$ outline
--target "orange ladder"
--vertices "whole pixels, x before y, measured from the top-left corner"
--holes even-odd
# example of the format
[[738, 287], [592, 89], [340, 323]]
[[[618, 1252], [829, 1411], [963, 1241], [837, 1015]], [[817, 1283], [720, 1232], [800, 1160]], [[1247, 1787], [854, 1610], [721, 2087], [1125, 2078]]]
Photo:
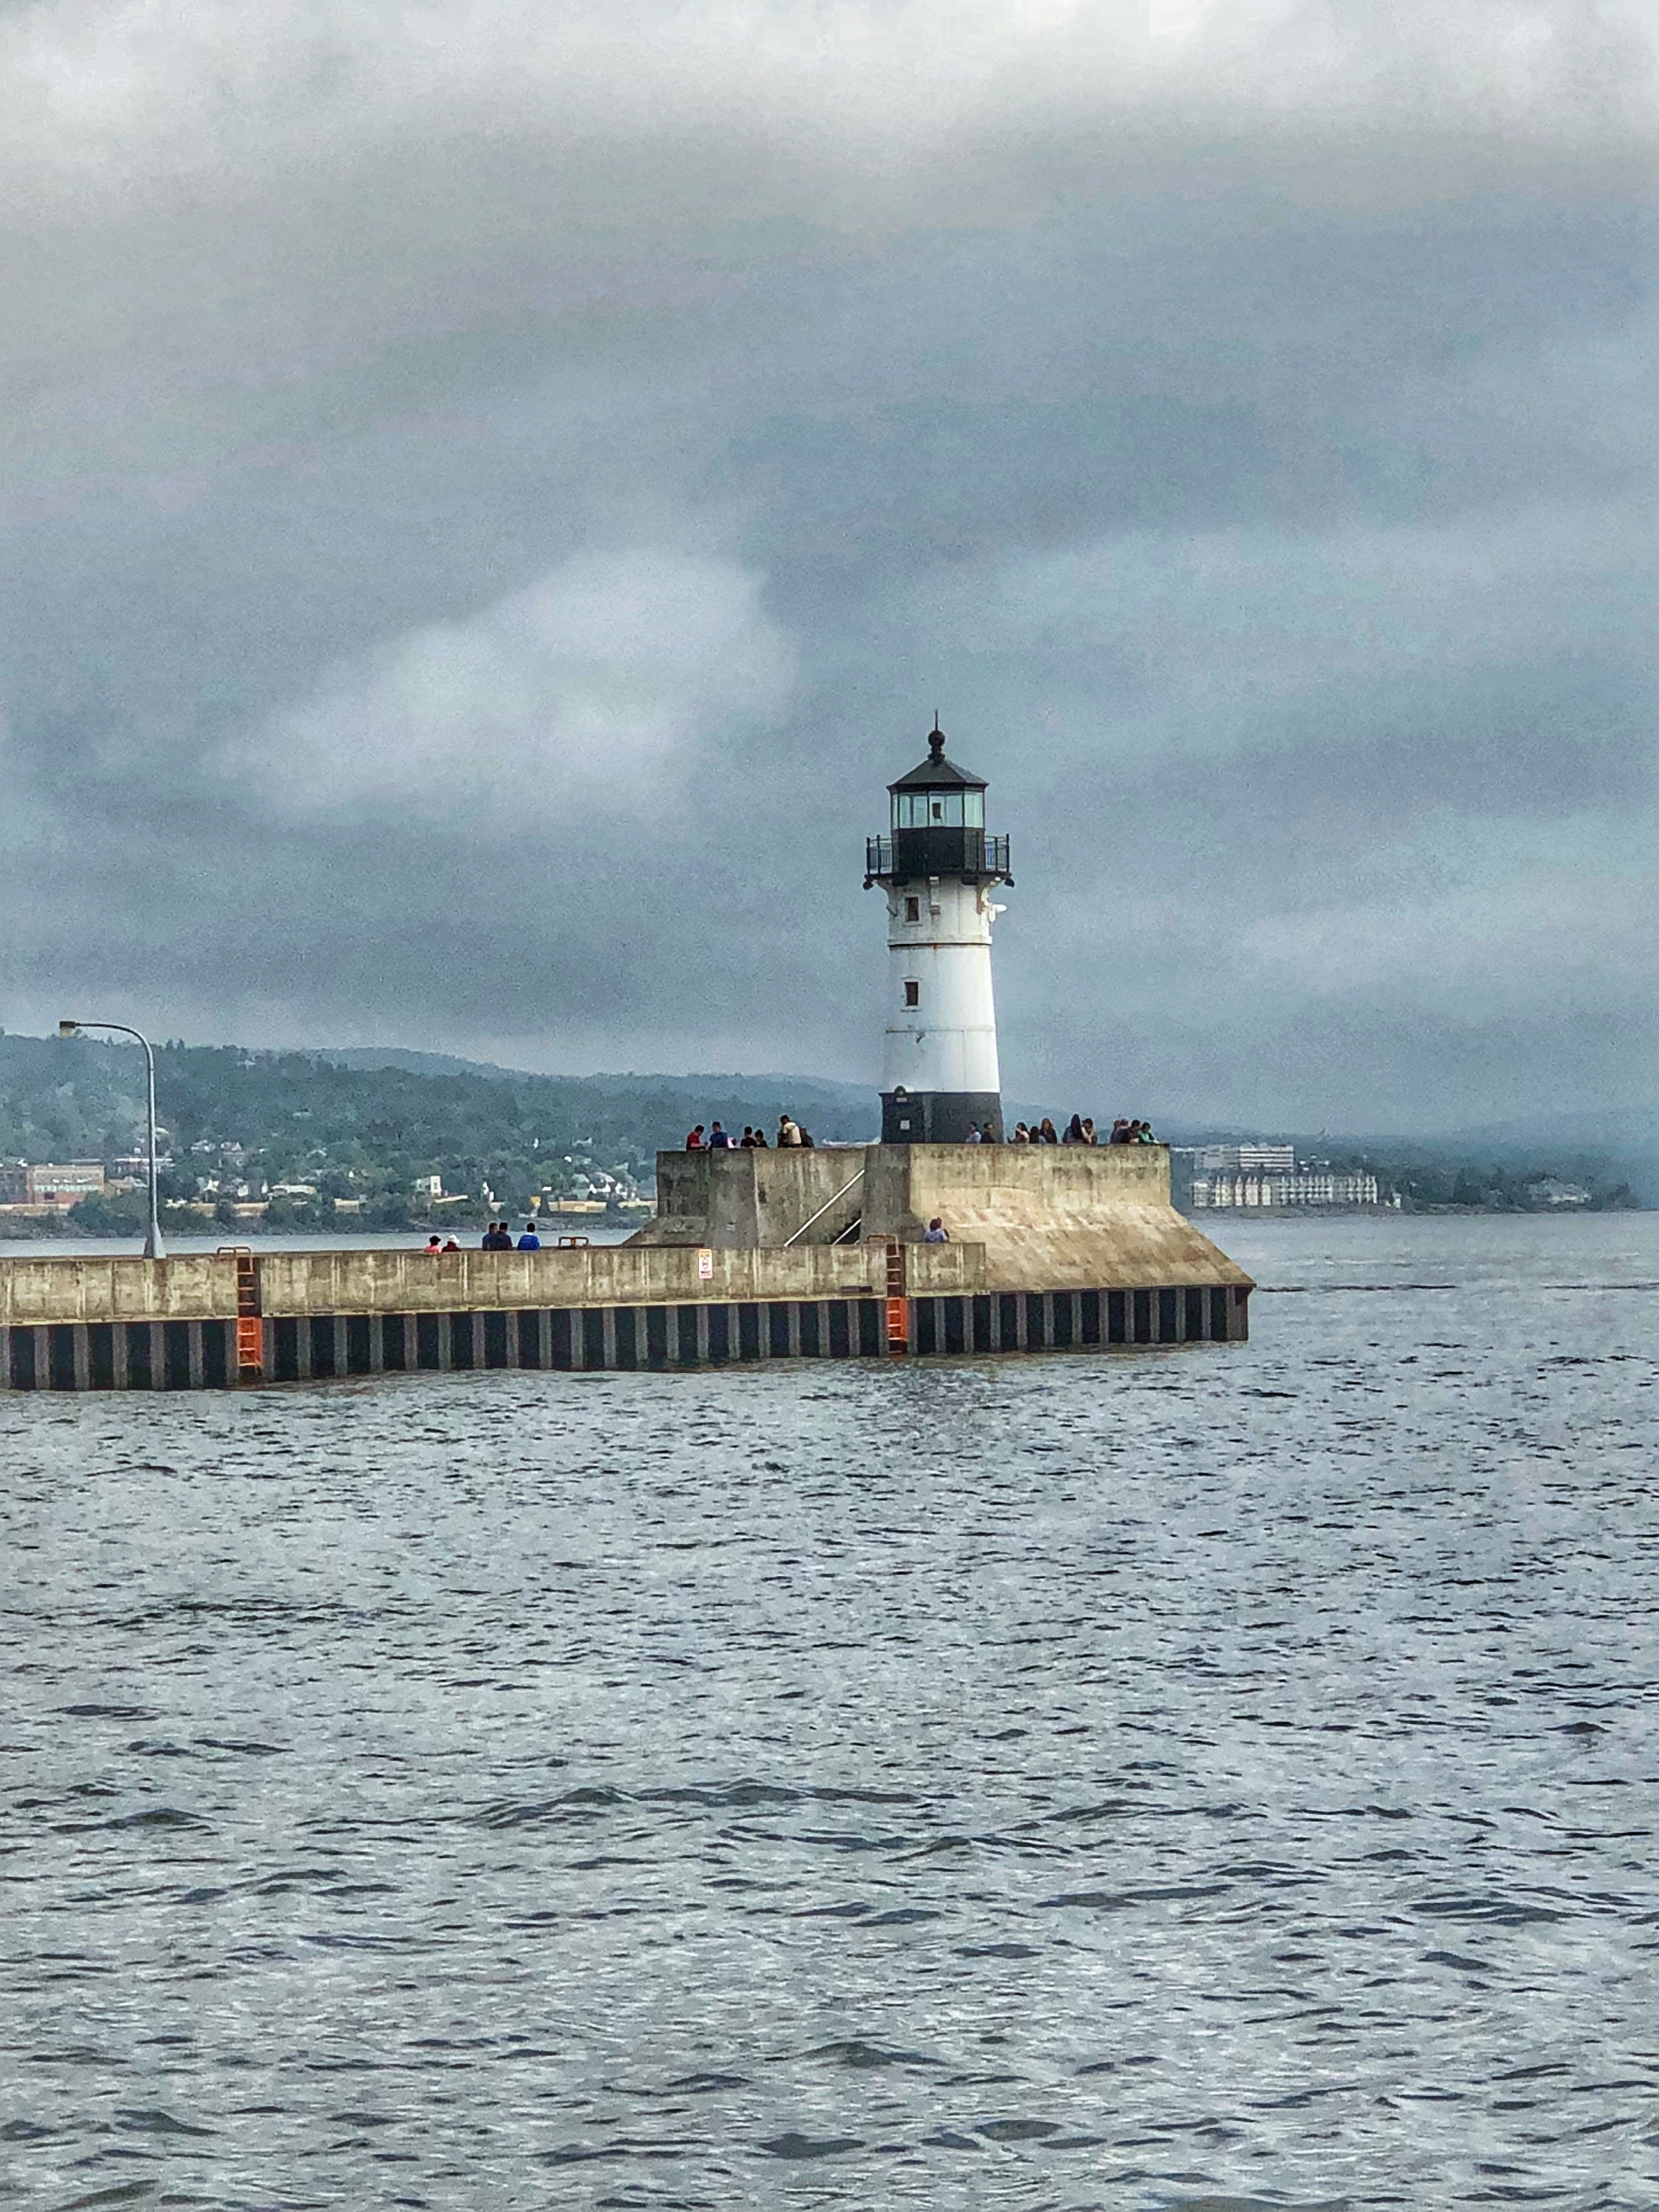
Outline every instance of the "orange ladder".
[[218, 1256], [230, 1256], [235, 1260], [237, 1277], [236, 1365], [239, 1382], [263, 1381], [264, 1362], [261, 1290], [258, 1262], [250, 1247], [220, 1247]]
[[886, 1329], [888, 1354], [902, 1355], [908, 1351], [908, 1307], [904, 1246], [898, 1238], [889, 1237], [886, 1247]]

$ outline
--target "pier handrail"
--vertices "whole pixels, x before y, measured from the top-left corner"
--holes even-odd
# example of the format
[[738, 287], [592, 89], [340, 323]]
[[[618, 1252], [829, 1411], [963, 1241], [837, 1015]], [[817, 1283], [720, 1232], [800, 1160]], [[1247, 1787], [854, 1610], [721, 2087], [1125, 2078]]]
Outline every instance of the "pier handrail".
[[854, 1176], [802, 1224], [786, 1240], [782, 1249], [790, 1249], [810, 1227], [851, 1190], [864, 1177], [865, 1167], [860, 1165]]

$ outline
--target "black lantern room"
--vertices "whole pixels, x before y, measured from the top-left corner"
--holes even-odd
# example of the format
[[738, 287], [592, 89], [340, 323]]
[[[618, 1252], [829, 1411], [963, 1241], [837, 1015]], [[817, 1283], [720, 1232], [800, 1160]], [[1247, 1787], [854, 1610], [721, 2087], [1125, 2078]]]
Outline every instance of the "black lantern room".
[[1010, 881], [1008, 837], [987, 836], [984, 826], [985, 781], [945, 758], [944, 732], [936, 726], [930, 734], [928, 758], [890, 786], [890, 835], [866, 840], [866, 889], [878, 883], [949, 877], [974, 881]]

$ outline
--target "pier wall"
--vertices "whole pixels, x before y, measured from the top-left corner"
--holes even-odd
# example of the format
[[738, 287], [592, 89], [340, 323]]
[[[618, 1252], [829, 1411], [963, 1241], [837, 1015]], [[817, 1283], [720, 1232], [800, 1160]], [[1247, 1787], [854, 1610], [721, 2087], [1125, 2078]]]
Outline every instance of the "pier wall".
[[[708, 1257], [690, 1248], [590, 1247], [534, 1253], [468, 1251], [431, 1256], [416, 1250], [353, 1250], [265, 1254], [257, 1259], [260, 1310], [265, 1316], [305, 1317], [319, 1314], [413, 1313], [830, 1298], [880, 1295], [885, 1289], [885, 1242], [874, 1245], [709, 1250]], [[238, 1311], [238, 1268], [234, 1254], [144, 1261], [136, 1256], [0, 1259], [0, 1326], [88, 1321], [230, 1319]], [[921, 1248], [909, 1259], [908, 1281], [919, 1295], [978, 1290], [985, 1285], [984, 1251], [969, 1245]]]
[[1039, 1146], [881, 1144], [803, 1151], [666, 1152], [658, 1155], [659, 1215], [629, 1240], [629, 1249], [781, 1245], [796, 1237], [795, 1252], [848, 1235], [893, 1237], [916, 1246], [933, 1217], [941, 1219], [953, 1245], [981, 1248], [988, 1289], [1013, 1291], [1100, 1288], [1149, 1289], [1189, 1284], [1249, 1287], [1249, 1278], [1170, 1204], [1170, 1153], [1166, 1146]]
[[657, 1157], [657, 1214], [629, 1240], [630, 1249], [688, 1244], [716, 1248], [782, 1247], [799, 1237], [798, 1249], [835, 1243], [864, 1213], [863, 1182], [870, 1158], [883, 1147], [848, 1146], [831, 1147], [659, 1152]]
[[[1168, 1204], [1168, 1153], [1157, 1147], [1097, 1149], [878, 1146], [784, 1152], [660, 1156], [664, 1212], [628, 1244], [507, 1252], [385, 1249], [191, 1255], [155, 1262], [128, 1257], [0, 1258], [0, 1389], [188, 1389], [392, 1371], [477, 1368], [631, 1369], [787, 1358], [1002, 1352], [1244, 1340], [1250, 1279]], [[950, 1243], [919, 1242], [935, 1213], [948, 1225]]]
[[893, 1353], [991, 1353], [1242, 1341], [1248, 1334], [1247, 1294], [1243, 1289], [1189, 1285], [1162, 1290], [927, 1293], [904, 1301], [906, 1340], [896, 1346], [887, 1334], [888, 1302], [872, 1294], [816, 1299], [709, 1300], [646, 1305], [345, 1311], [264, 1316], [254, 1322], [251, 1360], [234, 1317], [63, 1321], [0, 1326], [0, 1388], [23, 1391], [179, 1390], [407, 1372], [498, 1369], [612, 1371], [804, 1358], [881, 1358]]

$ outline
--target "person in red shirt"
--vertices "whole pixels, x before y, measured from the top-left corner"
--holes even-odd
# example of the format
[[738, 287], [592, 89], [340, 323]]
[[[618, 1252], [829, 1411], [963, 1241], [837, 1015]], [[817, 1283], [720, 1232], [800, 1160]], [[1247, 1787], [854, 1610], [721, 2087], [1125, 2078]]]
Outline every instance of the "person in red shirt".
[[698, 1124], [690, 1132], [685, 1140], [684, 1150], [690, 1151], [704, 1149], [704, 1125]]

